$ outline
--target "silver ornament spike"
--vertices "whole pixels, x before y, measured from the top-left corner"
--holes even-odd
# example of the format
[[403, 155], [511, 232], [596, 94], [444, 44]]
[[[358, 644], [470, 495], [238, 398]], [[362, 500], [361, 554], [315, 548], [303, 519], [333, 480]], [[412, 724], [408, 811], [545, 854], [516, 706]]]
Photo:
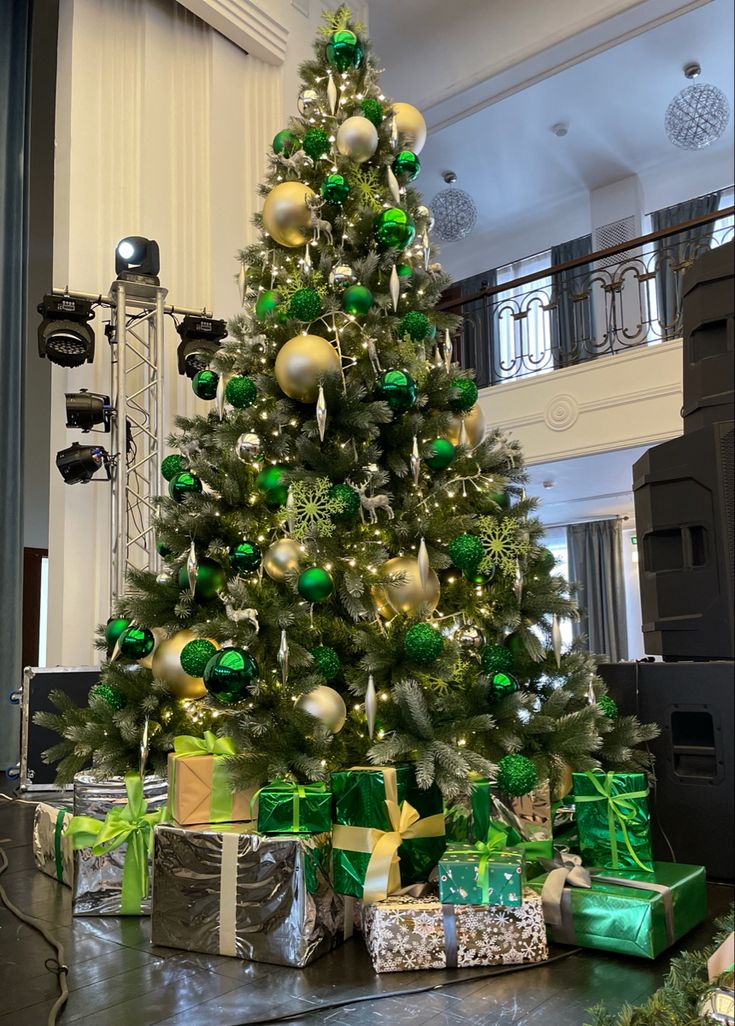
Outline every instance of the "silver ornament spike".
[[428, 552], [424, 538], [422, 537], [420, 542], [417, 561], [418, 563], [419, 576], [422, 592], [426, 591], [429, 582], [430, 566]]
[[401, 200], [401, 192], [399, 184], [394, 173], [390, 167], [387, 167], [387, 182], [389, 190], [393, 199], [396, 204], [399, 204]]
[[470, 447], [470, 441], [467, 432], [464, 417], [461, 423], [459, 438], [459, 444], [463, 446]]
[[149, 718], [145, 717], [139, 752], [140, 756], [139, 770], [141, 778], [144, 776], [149, 753]]
[[394, 114], [391, 119], [390, 128], [390, 134], [389, 139], [391, 147], [395, 149], [398, 144], [398, 133], [397, 120]]
[[319, 432], [320, 440], [323, 441], [325, 436], [327, 419], [327, 406], [323, 386], [320, 384], [316, 408], [316, 418]]
[[590, 680], [587, 691], [587, 700], [590, 705], [595, 705], [597, 702], [597, 698], [594, 689], [593, 682], [593, 678], [590, 678]]
[[397, 311], [400, 294], [400, 281], [397, 270], [396, 265], [394, 264], [391, 271], [389, 285], [389, 290], [394, 312]]
[[289, 647], [286, 630], [282, 628], [281, 635], [280, 644], [278, 652], [278, 661], [280, 666], [282, 683], [285, 687], [288, 679], [289, 663]]
[[552, 617], [551, 636], [553, 650], [557, 667], [560, 668], [561, 662], [561, 649], [562, 643], [560, 623], [558, 615], [555, 612]]
[[448, 372], [451, 368], [453, 346], [449, 329], [445, 329], [444, 342], [444, 359], [445, 367]]
[[224, 373], [220, 373], [218, 380], [216, 394], [216, 406], [218, 417], [221, 422], [224, 418], [225, 394], [226, 382]]
[[424, 262], [424, 269], [428, 271], [428, 268], [431, 261], [431, 248], [428, 230], [425, 229], [422, 235], [422, 243]]
[[417, 436], [414, 434], [413, 441], [412, 450], [410, 458], [410, 463], [413, 480], [415, 485], [418, 486], [420, 477], [421, 464]]
[[195, 543], [192, 539], [186, 563], [189, 587], [189, 591], [192, 598], [194, 597], [197, 578], [198, 563]]
[[293, 534], [293, 515], [294, 503], [291, 486], [289, 486], [286, 504], [286, 509], [288, 529], [289, 536]]
[[245, 302], [247, 286], [247, 272], [246, 263], [242, 262], [238, 276], [238, 286], [241, 306], [245, 306]]
[[514, 582], [513, 587], [514, 593], [519, 604], [521, 602], [523, 587], [523, 575], [519, 560], [516, 560], [516, 565]]
[[374, 682], [373, 674], [369, 673], [364, 702], [369, 738], [372, 740], [374, 733], [377, 714], [377, 695]]
[[327, 97], [331, 114], [334, 115], [337, 109], [338, 97], [338, 92], [331, 73], [329, 71], [327, 90]]

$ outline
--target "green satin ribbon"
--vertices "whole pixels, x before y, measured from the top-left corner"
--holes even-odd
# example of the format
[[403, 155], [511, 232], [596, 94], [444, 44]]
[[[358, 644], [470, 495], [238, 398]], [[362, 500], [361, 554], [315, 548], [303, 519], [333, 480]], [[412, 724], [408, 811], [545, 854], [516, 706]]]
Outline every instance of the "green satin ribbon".
[[140, 915], [142, 900], [148, 896], [149, 888], [148, 858], [153, 848], [153, 827], [165, 819], [166, 809], [162, 807], [154, 812], [147, 813], [148, 802], [143, 798], [143, 781], [139, 775], [132, 774], [124, 777], [128, 800], [127, 805], [112, 807], [103, 821], [86, 816], [73, 816], [65, 832], [65, 836], [70, 836], [74, 850], [90, 848], [94, 856], [102, 856], [123, 845], [127, 845], [123, 865], [123, 874], [121, 894], [121, 915]]
[[233, 738], [226, 736], [222, 737], [215, 735], [211, 730], [205, 730], [202, 738], [190, 735], [181, 735], [174, 738], [174, 751], [176, 755], [236, 755], [236, 747]]
[[290, 793], [292, 797], [292, 815], [291, 830], [298, 833], [300, 829], [300, 803], [309, 794], [322, 794], [327, 792], [326, 782], [321, 781], [309, 784], [300, 784], [282, 778], [278, 778], [256, 791], [250, 802], [251, 818], [254, 818], [254, 811], [255, 805], [263, 791], [273, 792]]
[[608, 834], [610, 839], [612, 868], [620, 868], [616, 826], [619, 826], [629, 855], [640, 869], [648, 874], [651, 870], [639, 858], [631, 844], [627, 828], [630, 821], [635, 817], [637, 809], [632, 799], [647, 797], [649, 789], [625, 792], [616, 796], [612, 792], [614, 777], [614, 772], [606, 772], [603, 783], [593, 772], [586, 772], [585, 776], [590, 780], [598, 793], [594, 795], [575, 795], [575, 803], [607, 801]]
[[65, 816], [69, 810], [62, 808], [57, 811], [54, 834], [54, 850], [56, 874], [58, 881], [62, 882], [64, 869], [62, 847], [62, 835]]
[[[228, 736], [218, 736], [209, 730], [205, 730], [202, 737], [190, 735], [181, 735], [174, 738], [174, 757], [186, 756], [191, 757], [210, 755], [215, 756], [228, 756], [235, 755], [237, 751], [234, 739]], [[212, 787], [210, 799], [210, 822], [228, 822], [232, 820], [232, 790], [229, 775], [225, 766], [220, 760], [215, 759], [212, 771]], [[175, 768], [176, 758], [173, 759], [169, 800], [173, 800], [175, 792]]]

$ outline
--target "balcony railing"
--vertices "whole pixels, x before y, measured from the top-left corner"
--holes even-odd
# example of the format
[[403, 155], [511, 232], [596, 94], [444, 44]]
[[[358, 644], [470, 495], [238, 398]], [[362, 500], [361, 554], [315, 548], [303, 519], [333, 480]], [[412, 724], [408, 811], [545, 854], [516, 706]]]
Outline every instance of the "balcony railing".
[[479, 387], [494, 385], [537, 373], [565, 367], [681, 336], [682, 326], [682, 288], [685, 271], [704, 251], [732, 240], [734, 206], [663, 230], [654, 232], [514, 280], [486, 287], [472, 295], [447, 295], [440, 308], [462, 315], [463, 324], [453, 340], [461, 366], [475, 368]]

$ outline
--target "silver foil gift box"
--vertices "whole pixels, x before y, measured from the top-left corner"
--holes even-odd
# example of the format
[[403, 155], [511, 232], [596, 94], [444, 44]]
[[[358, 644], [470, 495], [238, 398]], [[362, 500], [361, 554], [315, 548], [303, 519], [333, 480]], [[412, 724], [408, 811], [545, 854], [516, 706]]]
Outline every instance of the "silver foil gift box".
[[72, 816], [67, 808], [60, 808], [41, 802], [36, 807], [34, 814], [32, 843], [35, 864], [40, 871], [66, 885], [71, 887], [73, 876], [73, 855], [70, 838], [64, 836], [64, 830]]

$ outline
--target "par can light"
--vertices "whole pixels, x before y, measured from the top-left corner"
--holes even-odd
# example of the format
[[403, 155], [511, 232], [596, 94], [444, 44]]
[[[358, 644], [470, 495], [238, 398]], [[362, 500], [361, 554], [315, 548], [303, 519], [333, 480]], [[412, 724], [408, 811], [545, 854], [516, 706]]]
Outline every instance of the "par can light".
[[111, 420], [112, 408], [109, 396], [89, 392], [85, 389], [81, 389], [78, 393], [66, 393], [66, 427], [80, 429], [85, 433], [91, 431], [96, 425], [102, 425], [101, 430], [108, 433], [111, 428]]
[[56, 464], [66, 484], [87, 483], [101, 467], [105, 468], [107, 481], [111, 479], [111, 458], [104, 448], [97, 446], [82, 445], [75, 441], [71, 446], [58, 452], [56, 456]]
[[224, 320], [208, 318], [197, 315], [186, 315], [177, 329], [181, 339], [177, 352], [179, 374], [193, 379], [198, 372], [208, 367], [212, 357], [216, 353], [227, 334], [227, 327]]
[[69, 295], [47, 294], [37, 308], [42, 317], [38, 330], [38, 349], [40, 358], [48, 358], [51, 362], [63, 367], [77, 367], [86, 362], [93, 363], [95, 348], [95, 336], [89, 322], [93, 319], [92, 302]]

